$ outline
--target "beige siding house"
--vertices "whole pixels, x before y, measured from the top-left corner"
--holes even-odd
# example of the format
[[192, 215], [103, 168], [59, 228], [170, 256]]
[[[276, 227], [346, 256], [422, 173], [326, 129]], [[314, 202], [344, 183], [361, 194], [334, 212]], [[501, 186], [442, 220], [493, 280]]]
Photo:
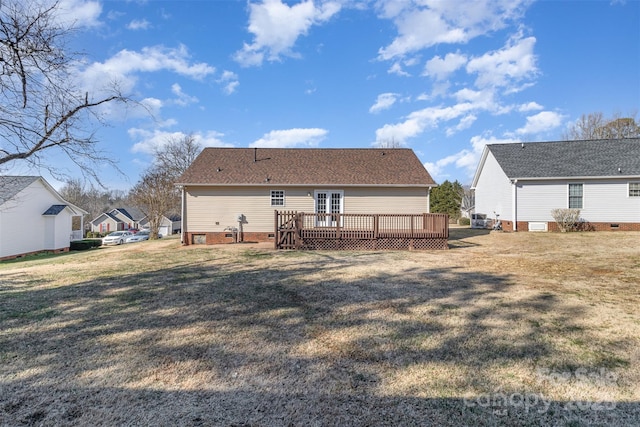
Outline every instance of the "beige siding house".
[[209, 244], [231, 242], [236, 240], [253, 241], [268, 241], [274, 239], [274, 211], [294, 211], [314, 213], [371, 213], [416, 214], [429, 212], [429, 192], [436, 184], [412, 150], [408, 149], [287, 149], [265, 148], [205, 148], [177, 183], [182, 191], [182, 238], [184, 244], [204, 243]]

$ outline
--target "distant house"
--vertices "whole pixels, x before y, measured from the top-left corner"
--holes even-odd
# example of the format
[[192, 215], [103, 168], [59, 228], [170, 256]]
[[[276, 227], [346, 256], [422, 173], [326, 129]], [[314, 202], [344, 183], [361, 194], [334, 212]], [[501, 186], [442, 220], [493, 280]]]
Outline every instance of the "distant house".
[[201, 243], [213, 244], [233, 241], [235, 232], [241, 232], [245, 241], [268, 241], [274, 239], [274, 211], [294, 211], [324, 214], [341, 213], [415, 214], [429, 212], [429, 190], [437, 185], [411, 149], [289, 149], [267, 148], [205, 148], [179, 180], [178, 184], [182, 191], [182, 236], [184, 244]]
[[[178, 233], [181, 227], [181, 219], [180, 215], [173, 214], [175, 215], [167, 214], [169, 215], [163, 215], [158, 229], [158, 233], [163, 237]], [[150, 224], [146, 215], [139, 223], [140, 228], [148, 229], [150, 228]]]
[[130, 208], [115, 208], [101, 214], [90, 222], [91, 226], [91, 231], [95, 232], [104, 233], [115, 231], [120, 231], [140, 228], [139, 222], [143, 219], [144, 215], [137, 209], [128, 207]]
[[475, 194], [475, 217], [494, 219], [498, 214], [505, 230], [522, 231], [538, 231], [557, 230], [557, 225], [551, 215], [551, 210], [557, 208], [577, 208], [589, 226], [597, 230], [640, 230], [640, 139], [607, 140], [569, 141], [486, 145], [472, 183]]
[[23, 255], [45, 251], [61, 252], [68, 251], [72, 240], [79, 240], [83, 238], [83, 217], [87, 212], [63, 199], [57, 191], [43, 178], [39, 176], [0, 176], [0, 259], [14, 258]]

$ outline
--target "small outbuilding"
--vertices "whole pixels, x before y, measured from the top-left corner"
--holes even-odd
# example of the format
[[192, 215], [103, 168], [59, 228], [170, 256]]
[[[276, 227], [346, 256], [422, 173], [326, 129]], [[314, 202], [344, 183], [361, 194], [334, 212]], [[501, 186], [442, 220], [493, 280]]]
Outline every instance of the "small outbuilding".
[[43, 178], [39, 176], [0, 176], [0, 259], [7, 259], [44, 251], [59, 252], [69, 251], [70, 241], [83, 239], [83, 217], [87, 212], [63, 199], [61, 195]]

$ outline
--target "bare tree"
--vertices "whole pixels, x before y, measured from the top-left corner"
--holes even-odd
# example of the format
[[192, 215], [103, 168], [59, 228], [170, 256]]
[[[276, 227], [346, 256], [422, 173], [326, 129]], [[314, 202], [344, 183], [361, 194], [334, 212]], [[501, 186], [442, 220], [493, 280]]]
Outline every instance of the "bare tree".
[[394, 138], [390, 138], [392, 139], [386, 139], [378, 141], [375, 145], [376, 148], [402, 148], [402, 143]]
[[461, 211], [464, 212], [466, 217], [470, 218], [472, 210], [475, 208], [475, 192], [469, 186], [465, 185], [466, 186], [462, 186], [461, 203]]
[[150, 231], [150, 239], [156, 239], [162, 219], [165, 214], [172, 211], [177, 206], [179, 206], [180, 194], [174, 183], [176, 178], [167, 171], [156, 167], [148, 170], [134, 187], [131, 191], [129, 196], [131, 200], [146, 216], [149, 221]]
[[197, 143], [194, 135], [190, 134], [180, 138], [174, 137], [170, 138], [164, 146], [156, 148], [153, 153], [155, 158], [154, 162], [156, 167], [161, 169], [169, 173], [176, 179], [182, 175], [195, 159], [202, 150], [202, 147]]
[[563, 139], [568, 140], [618, 139], [640, 137], [640, 127], [637, 123], [635, 118], [636, 114], [631, 115], [628, 117], [621, 117], [620, 114], [615, 114], [612, 118], [606, 119], [600, 111], [595, 113], [584, 114], [562, 135]]
[[636, 122], [635, 117], [621, 117], [618, 114], [601, 128], [600, 132], [604, 138], [612, 139], [635, 138], [640, 137], [640, 125]]
[[84, 182], [79, 178], [74, 178], [66, 181], [66, 182], [59, 192], [65, 200], [78, 206], [89, 212], [85, 217], [85, 224], [99, 216], [102, 213], [109, 210], [114, 207], [119, 206], [126, 202], [126, 194], [120, 190], [109, 190], [96, 187], [92, 185], [87, 188]]
[[114, 84], [108, 95], [95, 98], [77, 86], [73, 71], [81, 55], [67, 50], [68, 39], [75, 29], [58, 17], [59, 3], [36, 0], [1, 0], [0, 5], [0, 166], [16, 161], [26, 161], [38, 167], [48, 168], [54, 176], [65, 177], [64, 173], [48, 161], [48, 155], [54, 151], [61, 152], [81, 168], [82, 172], [99, 181], [91, 166], [110, 161], [106, 155], [97, 149], [95, 136], [90, 127], [101, 123], [100, 107], [111, 102], [128, 102]]

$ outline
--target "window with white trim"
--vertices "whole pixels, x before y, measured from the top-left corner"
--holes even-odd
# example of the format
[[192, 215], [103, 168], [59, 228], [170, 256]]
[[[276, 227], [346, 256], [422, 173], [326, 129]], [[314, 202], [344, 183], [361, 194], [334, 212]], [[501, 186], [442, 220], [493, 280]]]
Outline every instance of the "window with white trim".
[[640, 197], [640, 182], [630, 182], [628, 188], [628, 196], [631, 197]]
[[284, 206], [285, 204], [285, 194], [284, 190], [271, 190], [270, 194], [271, 206]]
[[583, 209], [583, 184], [569, 184], [569, 192], [568, 207], [571, 209]]

